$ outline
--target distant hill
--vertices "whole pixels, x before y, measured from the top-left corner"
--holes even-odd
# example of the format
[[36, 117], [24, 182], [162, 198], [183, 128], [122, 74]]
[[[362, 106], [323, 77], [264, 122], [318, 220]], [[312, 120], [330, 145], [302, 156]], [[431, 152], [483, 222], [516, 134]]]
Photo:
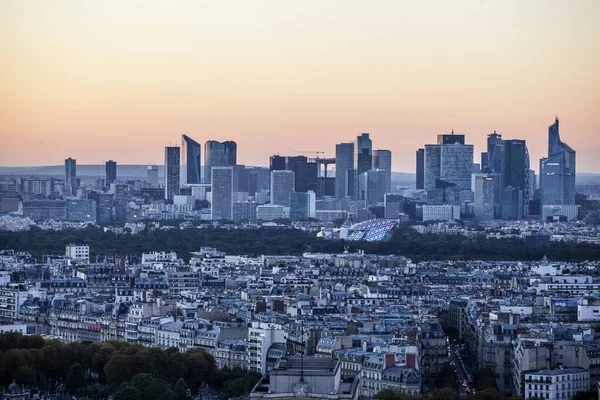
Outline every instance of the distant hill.
[[[54, 166], [0, 167], [0, 176], [13, 176], [18, 177], [27, 176], [50, 177], [64, 177], [64, 165], [56, 165]], [[147, 165], [119, 164], [117, 168], [117, 172], [119, 179], [145, 179], [147, 176]], [[103, 164], [85, 164], [81, 165], [77, 165], [77, 176], [82, 177], [94, 178], [105, 176], [105, 168]], [[394, 185], [403, 186], [414, 186], [416, 177], [414, 173], [392, 172], [392, 181]], [[577, 185], [600, 185], [600, 174], [596, 173], [579, 173], [577, 176]], [[164, 165], [158, 165], [159, 177], [164, 176]]]
[[[0, 175], [5, 176], [28, 176], [51, 177], [63, 177], [65, 172], [64, 165], [57, 165], [55, 166], [42, 166], [20, 167], [0, 167]], [[119, 164], [117, 167], [117, 174], [119, 179], [128, 178], [146, 179], [147, 175], [147, 165], [135, 165]], [[105, 166], [102, 164], [81, 165], [77, 164], [77, 175], [81, 177], [105, 177]], [[163, 176], [164, 166], [158, 165], [159, 176]]]

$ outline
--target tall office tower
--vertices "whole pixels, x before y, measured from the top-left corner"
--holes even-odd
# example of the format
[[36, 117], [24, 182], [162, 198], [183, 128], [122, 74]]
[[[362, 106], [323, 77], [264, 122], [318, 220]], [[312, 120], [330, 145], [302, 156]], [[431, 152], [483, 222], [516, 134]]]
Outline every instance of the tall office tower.
[[372, 157], [372, 168], [376, 169], [385, 170], [385, 193], [390, 193], [391, 191], [392, 162], [392, 154], [390, 150], [383, 150], [374, 150]]
[[433, 145], [431, 144], [425, 145], [425, 156], [424, 189], [429, 190], [454, 185], [460, 190], [470, 190], [471, 186], [471, 176], [473, 168], [473, 145], [468, 145], [464, 144], [464, 135], [444, 134], [438, 136], [438, 144]]
[[369, 133], [363, 133], [356, 138], [354, 148], [354, 168], [357, 172], [357, 174], [361, 174], [371, 169], [372, 163], [372, 142], [369, 137]]
[[224, 165], [233, 166], [237, 165], [237, 143], [234, 141], [224, 141], [223, 144], [225, 152], [225, 160], [226, 164]]
[[[529, 191], [529, 177], [530, 163], [528, 151], [525, 140], [503, 140], [501, 145], [502, 151], [501, 176], [502, 195], [504, 193], [504, 189], [510, 187], [521, 191], [521, 205], [512, 205], [510, 209], [521, 208], [520, 213], [511, 212], [506, 218], [515, 219], [517, 215], [528, 215]], [[520, 198], [512, 193], [510, 199], [514, 200]], [[505, 199], [502, 199], [503, 209], [505, 208]]]
[[366, 200], [368, 204], [371, 204], [384, 201], [385, 190], [387, 177], [385, 170], [376, 169], [371, 169], [371, 170], [364, 172], [360, 175], [358, 180], [359, 184], [358, 200]]
[[537, 187], [537, 179], [535, 171], [531, 169], [529, 169], [529, 189], [528, 193], [529, 195], [529, 199], [527, 200], [533, 200], [535, 196], [535, 194]]
[[114, 161], [110, 160], [105, 163], [105, 167], [106, 179], [105, 183], [107, 187], [111, 187], [109, 186], [116, 181], [117, 177], [117, 163]]
[[335, 197], [341, 198], [352, 195], [348, 191], [348, 171], [353, 170], [354, 168], [354, 143], [341, 143], [336, 145], [335, 189]]
[[164, 170], [165, 178], [164, 184], [165, 196], [165, 200], [172, 203], [174, 195], [179, 195], [180, 189], [180, 147], [169, 147], [168, 145], [165, 149], [165, 166]]
[[497, 134], [495, 130], [493, 133], [488, 135], [487, 140], [487, 151], [481, 153], [481, 171], [484, 173], [501, 172], [501, 166], [503, 158], [502, 153], [502, 134]]
[[311, 191], [306, 192], [290, 192], [289, 196], [290, 212], [290, 220], [300, 220], [310, 218], [315, 218], [316, 212], [316, 197], [315, 192]]
[[279, 205], [289, 207], [289, 194], [295, 190], [295, 175], [293, 171], [287, 170], [276, 170], [271, 172], [270, 202], [273, 205]]
[[113, 194], [105, 193], [98, 193], [96, 198], [97, 204], [96, 211], [97, 209], [97, 213], [96, 222], [109, 222], [113, 220]]
[[128, 193], [129, 187], [125, 184], [119, 184], [115, 186], [115, 194], [113, 203], [114, 205], [114, 216], [116, 220], [121, 221], [127, 221], [127, 209]]
[[66, 220], [71, 221], [91, 222], [95, 222], [97, 217], [97, 203], [92, 199], [87, 199], [71, 198], [66, 200]]
[[503, 219], [518, 220], [523, 218], [523, 213], [524, 209], [523, 204], [525, 203], [522, 189], [510, 186], [502, 188], [501, 211], [501, 215]]
[[198, 184], [202, 183], [201, 168], [201, 145], [183, 133], [182, 138], [181, 155], [182, 177], [182, 183], [187, 184]]
[[154, 165], [151, 165], [147, 166], [147, 180], [150, 185], [154, 187], [158, 186], [158, 166]]
[[75, 194], [77, 187], [76, 160], [71, 158], [67, 158], [69, 159], [65, 159], [65, 190], [70, 194]]
[[540, 180], [539, 184], [541, 205], [575, 205], [575, 199], [576, 157], [576, 151], [560, 140], [559, 129], [559, 121], [557, 117], [554, 124], [549, 127], [548, 140], [548, 157], [540, 159]]
[[210, 140], [205, 143], [204, 150], [204, 183], [211, 183], [211, 168], [215, 166], [232, 166], [237, 164], [237, 144], [232, 141], [227, 141], [222, 143], [214, 140]]
[[315, 162], [309, 162], [307, 157], [303, 156], [291, 156], [286, 158], [286, 169], [294, 172], [295, 176], [295, 191], [300, 192], [306, 192], [311, 191], [316, 192], [317, 188], [318, 170], [318, 164]]
[[474, 212], [476, 220], [493, 220], [496, 215], [496, 209], [498, 208], [499, 202], [500, 175], [495, 173], [485, 173], [481, 174], [473, 174], [472, 179], [472, 190], [474, 194]]
[[384, 219], [399, 219], [400, 213], [403, 213], [404, 198], [402, 195], [396, 194], [387, 193], [384, 197]]
[[286, 168], [286, 157], [278, 155], [274, 155], [270, 157], [270, 171], [281, 170], [285, 170]]
[[211, 169], [211, 192], [212, 196], [211, 209], [211, 220], [232, 220], [233, 218], [234, 168], [231, 166], [213, 166]]
[[421, 148], [416, 151], [416, 189], [424, 189], [424, 185], [425, 155], [425, 149]]

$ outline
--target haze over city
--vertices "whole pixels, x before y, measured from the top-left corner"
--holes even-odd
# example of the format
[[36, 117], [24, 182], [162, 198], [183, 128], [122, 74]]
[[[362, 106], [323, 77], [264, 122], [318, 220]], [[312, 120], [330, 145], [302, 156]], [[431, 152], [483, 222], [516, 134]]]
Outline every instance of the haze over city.
[[66, 157], [76, 157], [79, 164], [98, 164], [111, 158], [122, 164], [163, 164], [165, 144], [178, 143], [183, 132], [199, 140], [236, 140], [239, 164], [268, 165], [269, 155], [313, 151], [334, 155], [335, 144], [346, 141], [363, 132], [370, 132], [378, 147], [392, 150], [394, 171], [414, 172], [416, 149], [453, 129], [475, 145], [475, 154], [485, 150], [486, 135], [496, 130], [506, 138], [526, 139], [534, 168], [547, 149], [547, 130], [557, 113], [561, 120], [561, 134], [578, 153], [577, 167], [580, 172], [599, 172], [600, 122], [600, 28], [596, 22], [600, 9], [598, 1], [560, 2], [535, 1], [471, 2], [356, 2], [352, 1], [288, 2], [66, 2], [1, 2], [0, 7], [0, 49], [4, 60], [0, 67], [0, 108], [0, 165], [61, 165]]

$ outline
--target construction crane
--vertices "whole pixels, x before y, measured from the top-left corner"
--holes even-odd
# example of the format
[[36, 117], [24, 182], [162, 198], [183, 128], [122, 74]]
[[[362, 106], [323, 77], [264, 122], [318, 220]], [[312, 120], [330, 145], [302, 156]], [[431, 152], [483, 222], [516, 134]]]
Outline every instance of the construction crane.
[[295, 151], [295, 153], [311, 153], [320, 154], [324, 154], [324, 152], [322, 151]]

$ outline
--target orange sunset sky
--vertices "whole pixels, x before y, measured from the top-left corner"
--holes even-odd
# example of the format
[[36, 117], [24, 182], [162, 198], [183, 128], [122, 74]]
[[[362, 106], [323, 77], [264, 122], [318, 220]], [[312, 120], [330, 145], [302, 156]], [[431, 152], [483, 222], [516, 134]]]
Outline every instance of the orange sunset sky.
[[101, 0], [44, 1], [2, 0], [0, 6], [0, 166], [58, 165], [71, 156], [80, 164], [100, 163], [111, 158], [122, 164], [163, 164], [164, 145], [178, 143], [183, 132], [202, 143], [209, 139], [237, 141], [239, 164], [267, 165], [270, 154], [294, 155], [296, 151], [315, 150], [333, 156], [336, 143], [353, 140], [360, 132], [370, 132], [374, 148], [392, 149], [394, 171], [414, 172], [415, 149], [434, 142], [437, 134], [454, 130], [475, 145], [477, 163], [487, 135], [495, 130], [507, 138], [527, 139], [532, 165], [537, 171], [539, 158], [547, 151], [547, 129], [557, 114], [561, 120], [561, 138], [577, 151], [578, 172], [600, 172], [600, 0], [398, 1], [299, 1]]

